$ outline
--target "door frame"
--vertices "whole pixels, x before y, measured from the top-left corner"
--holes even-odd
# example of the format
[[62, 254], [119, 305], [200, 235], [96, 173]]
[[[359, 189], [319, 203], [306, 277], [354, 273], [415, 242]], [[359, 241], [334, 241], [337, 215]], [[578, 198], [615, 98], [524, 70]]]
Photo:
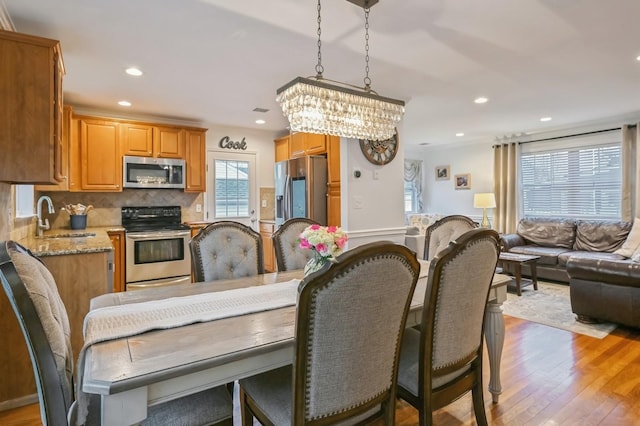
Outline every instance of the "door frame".
[[[259, 214], [258, 195], [259, 189], [257, 162], [257, 152], [253, 151], [224, 151], [208, 149], [206, 154], [207, 162], [207, 170], [206, 174], [207, 184], [207, 189], [204, 195], [204, 203], [205, 207], [204, 214], [205, 220], [211, 222], [223, 220], [231, 220], [239, 222], [251, 227], [251, 228], [259, 232], [259, 223], [258, 225]], [[215, 198], [215, 190], [214, 177], [215, 159], [245, 161], [249, 162], [249, 209], [250, 213], [248, 217], [228, 218], [216, 218], [212, 209]]]

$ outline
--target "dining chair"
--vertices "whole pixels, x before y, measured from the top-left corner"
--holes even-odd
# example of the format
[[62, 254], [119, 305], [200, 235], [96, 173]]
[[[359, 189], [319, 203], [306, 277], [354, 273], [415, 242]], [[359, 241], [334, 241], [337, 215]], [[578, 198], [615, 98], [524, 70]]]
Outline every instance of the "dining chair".
[[433, 424], [432, 412], [445, 406], [471, 391], [477, 425], [487, 425], [483, 394], [483, 348], [484, 314], [500, 250], [498, 233], [489, 229], [474, 229], [459, 237], [437, 255], [430, 263], [422, 317], [419, 329], [409, 328], [404, 331], [398, 377], [398, 396], [419, 410], [419, 422], [420, 426]]
[[[20, 325], [30, 356], [35, 378], [42, 423], [46, 425], [75, 425], [77, 410], [74, 401], [73, 376], [73, 359], [70, 341], [70, 330], [67, 312], [58, 292], [54, 278], [44, 264], [18, 243], [8, 241], [0, 243], [0, 281]], [[232, 425], [233, 406], [231, 397], [224, 385], [160, 404], [148, 407], [148, 417], [141, 425], [198, 425], [207, 424]], [[90, 396], [86, 425], [99, 425], [101, 407], [99, 394]]]
[[277, 264], [278, 271], [286, 271], [298, 269], [303, 269], [306, 264], [313, 256], [313, 252], [309, 249], [301, 249], [299, 243], [299, 237], [306, 227], [315, 224], [319, 225], [319, 223], [310, 219], [304, 218], [291, 218], [284, 222], [276, 231], [272, 236]]
[[436, 256], [439, 252], [448, 246], [450, 242], [469, 230], [477, 228], [478, 224], [469, 217], [462, 215], [449, 215], [438, 220], [427, 228], [425, 236], [424, 254], [423, 256], [424, 260], [430, 260]]
[[193, 271], [196, 282], [210, 281], [245, 277], [264, 273], [263, 249], [261, 235], [250, 227], [238, 222], [230, 221], [219, 221], [211, 224], [202, 229], [190, 240], [190, 247]]
[[382, 419], [383, 424], [394, 425], [398, 355], [408, 311], [419, 274], [419, 265], [414, 252], [403, 246], [387, 242], [374, 242], [357, 247], [344, 253], [318, 271], [308, 275], [300, 283], [296, 313], [294, 361], [291, 365], [240, 380], [240, 406], [244, 426], [252, 426], [254, 417], [264, 425], [297, 425], [359, 424]]

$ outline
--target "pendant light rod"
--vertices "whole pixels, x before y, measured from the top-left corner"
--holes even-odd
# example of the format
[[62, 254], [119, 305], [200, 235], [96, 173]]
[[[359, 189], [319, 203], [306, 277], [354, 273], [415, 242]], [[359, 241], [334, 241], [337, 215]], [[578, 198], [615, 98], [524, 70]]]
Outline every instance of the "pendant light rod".
[[373, 6], [378, 3], [379, 0], [346, 0], [348, 1], [359, 6], [363, 8], [369, 8]]

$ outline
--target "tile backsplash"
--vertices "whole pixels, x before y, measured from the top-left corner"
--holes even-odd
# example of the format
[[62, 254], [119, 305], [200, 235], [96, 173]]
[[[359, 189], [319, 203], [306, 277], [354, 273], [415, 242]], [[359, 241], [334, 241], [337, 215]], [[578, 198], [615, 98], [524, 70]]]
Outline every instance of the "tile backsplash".
[[87, 227], [121, 225], [121, 207], [130, 206], [172, 206], [177, 205], [182, 207], [182, 222], [202, 221], [204, 216], [202, 212], [196, 212], [196, 204], [202, 205], [204, 197], [202, 193], [189, 193], [178, 190], [166, 189], [126, 189], [120, 193], [56, 192], [44, 192], [35, 196], [48, 195], [52, 199], [56, 212], [48, 218], [52, 228], [69, 228], [69, 216], [66, 212], [59, 210], [66, 204], [76, 204], [93, 205], [93, 209], [87, 214]]
[[260, 187], [260, 220], [275, 220], [275, 188], [271, 187]]

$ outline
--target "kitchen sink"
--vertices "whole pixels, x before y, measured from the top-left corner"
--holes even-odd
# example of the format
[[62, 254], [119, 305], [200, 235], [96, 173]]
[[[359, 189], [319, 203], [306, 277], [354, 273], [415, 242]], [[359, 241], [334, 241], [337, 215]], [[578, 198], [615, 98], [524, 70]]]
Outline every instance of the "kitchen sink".
[[72, 238], [93, 237], [97, 234], [89, 232], [85, 232], [83, 233], [73, 233], [57, 234], [45, 235], [37, 238], [46, 239]]

